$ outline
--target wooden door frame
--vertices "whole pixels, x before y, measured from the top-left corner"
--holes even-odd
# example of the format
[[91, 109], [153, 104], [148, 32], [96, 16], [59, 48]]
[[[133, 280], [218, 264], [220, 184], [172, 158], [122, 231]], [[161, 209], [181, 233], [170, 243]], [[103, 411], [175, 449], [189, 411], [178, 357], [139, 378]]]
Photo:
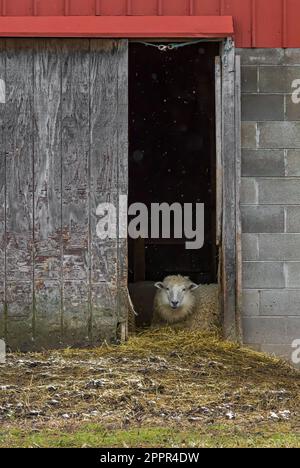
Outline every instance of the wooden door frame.
[[241, 168], [241, 99], [240, 76], [240, 57], [236, 56], [234, 40], [227, 38], [222, 43], [220, 49], [220, 57], [216, 57], [216, 123], [217, 191], [217, 243], [219, 247], [219, 274], [220, 304], [223, 322], [223, 333], [225, 338], [233, 341], [242, 342], [241, 312], [242, 304], [242, 262], [241, 239], [240, 192]]
[[240, 192], [241, 166], [241, 116], [240, 59], [235, 53], [235, 45], [232, 37], [220, 40], [220, 55], [216, 59], [216, 81], [215, 85], [216, 93], [216, 167], [217, 174], [216, 193], [217, 198], [216, 221], [216, 243], [219, 250], [219, 263], [218, 272], [220, 307], [222, 315], [223, 333], [225, 339], [238, 342], [242, 341], [241, 311], [242, 305], [242, 264], [241, 241]]

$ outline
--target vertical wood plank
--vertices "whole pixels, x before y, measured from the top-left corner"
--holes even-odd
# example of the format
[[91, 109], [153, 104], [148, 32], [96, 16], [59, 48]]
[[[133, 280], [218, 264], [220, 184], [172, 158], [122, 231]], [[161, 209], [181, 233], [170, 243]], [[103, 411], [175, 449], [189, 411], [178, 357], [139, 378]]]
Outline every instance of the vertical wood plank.
[[264, 48], [282, 47], [283, 41], [283, 0], [266, 0], [255, 0], [255, 16], [254, 20], [255, 26], [255, 40], [253, 43], [253, 47]]
[[256, 47], [257, 39], [256, 31], [257, 29], [257, 22], [256, 20], [257, 16], [256, 12], [257, 8], [256, 2], [258, 1], [256, 0], [252, 0], [251, 11], [252, 9], [251, 16], [252, 22], [251, 29], [252, 33], [251, 42], [251, 47]]
[[34, 12], [33, 9], [33, 1], [31, 0], [21, 0], [13, 1], [5, 0], [5, 14], [8, 16], [32, 16]]
[[126, 15], [127, 13], [127, 0], [100, 0], [100, 5], [97, 9], [98, 13], [96, 14], [100, 14], [104, 16], [111, 16]]
[[221, 242], [222, 226], [222, 203], [223, 199], [222, 194], [222, 180], [223, 176], [222, 159], [222, 97], [221, 74], [221, 58], [216, 56], [215, 65], [215, 97], [216, 119], [216, 245], [219, 246]]
[[62, 275], [61, 260], [61, 124], [61, 44], [58, 40], [52, 39], [47, 40], [41, 39], [35, 42], [34, 73], [34, 120], [35, 124], [34, 141], [34, 243], [35, 247], [34, 268], [35, 316], [35, 329], [36, 346], [40, 347], [44, 345], [51, 346], [61, 343], [61, 297], [60, 284]]
[[240, 204], [241, 182], [241, 60], [240, 56], [236, 56], [235, 59], [235, 132], [236, 152], [235, 150], [236, 160], [236, 317], [237, 339], [241, 344], [243, 336], [242, 332], [242, 232], [241, 217]]
[[[118, 107], [117, 103], [118, 93], [118, 84], [117, 41], [111, 40], [91, 40], [90, 75], [91, 148], [90, 161], [90, 195], [91, 261], [91, 285], [92, 307], [92, 341], [96, 343], [102, 340], [105, 335], [105, 329], [112, 330], [117, 327], [117, 279], [118, 243], [117, 239], [108, 239], [102, 240], [98, 237], [96, 229], [99, 219], [96, 214], [97, 207], [101, 203], [112, 203], [117, 211], [118, 197]], [[111, 301], [105, 300], [106, 294], [115, 300]]]
[[88, 16], [94, 16], [96, 13], [96, 8], [97, 0], [85, 0], [84, 2], [81, 0], [69, 0], [69, 15], [73, 16], [77, 15]]
[[[5, 144], [4, 129], [5, 103], [1, 101], [0, 106], [0, 340], [5, 337], [6, 324], [5, 295], [6, 258], [6, 238], [5, 234], [6, 228], [5, 216], [6, 208], [6, 163]], [[5, 67], [5, 40], [0, 40], [0, 79], [5, 83], [6, 74]], [[6, 94], [4, 88], [4, 98]]]
[[298, 48], [300, 43], [300, 30], [299, 26], [300, 6], [300, 2], [297, 0], [284, 0], [284, 42], [283, 47]]
[[90, 266], [89, 247], [89, 108], [89, 40], [82, 40], [71, 39], [64, 40], [63, 53], [62, 86], [62, 215], [63, 237], [63, 340], [65, 345], [85, 344], [88, 340], [88, 326], [90, 313], [89, 296], [89, 270]]
[[147, 0], [147, 2], [142, 2], [139, 0], [131, 0], [131, 13], [127, 13], [133, 15], [149, 16], [153, 16], [157, 15], [157, 0]]
[[119, 186], [126, 184], [126, 165], [127, 144], [125, 144], [125, 132], [127, 135], [127, 98], [126, 63], [127, 41], [101, 40], [91, 40], [91, 66], [90, 70], [91, 90], [91, 177], [90, 181], [91, 193], [91, 276], [92, 299], [93, 340], [97, 342], [105, 329], [114, 328], [118, 322], [118, 301], [113, 301], [110, 311], [102, 307], [99, 298], [104, 287], [102, 283], [106, 283], [106, 288], [118, 299], [119, 273], [118, 261], [120, 254], [120, 248], [118, 236], [114, 239], [101, 240], [97, 235], [96, 229], [99, 219], [96, 214], [96, 209], [100, 203], [109, 202], [113, 204], [118, 216]]
[[189, 0], [164, 0], [163, 3], [163, 14], [167, 16], [181, 16], [181, 15], [185, 16], [189, 14]]
[[211, 16], [220, 15], [220, 0], [210, 0], [209, 2], [205, 2], [202, 0], [194, 0], [195, 3], [194, 8], [194, 14], [197, 15], [202, 16]]
[[288, 0], [282, 0], [282, 47], [285, 48], [289, 47], [288, 44], [288, 33], [289, 25], [287, 20], [288, 18]]
[[236, 47], [251, 47], [251, 26], [252, 4], [252, 0], [243, 0], [242, 2], [239, 0], [227, 0], [222, 2], [222, 10], [221, 14], [224, 15], [233, 16], [234, 20], [235, 37]]
[[118, 244], [118, 312], [119, 316], [118, 321], [121, 325], [122, 329], [127, 328], [128, 320], [128, 253], [127, 230], [127, 205], [125, 201], [128, 196], [128, 103], [128, 40], [120, 40], [118, 46], [118, 115], [118, 180], [119, 204], [118, 217], [119, 221]]
[[65, 0], [57, 0], [49, 2], [50, 1], [43, 1], [39, 0], [36, 10], [37, 10], [37, 15], [40, 16], [64, 16], [65, 14]]
[[223, 296], [224, 326], [224, 334], [226, 339], [236, 340], [236, 265], [236, 183], [235, 179], [236, 175], [235, 154], [236, 149], [235, 138], [235, 55], [234, 44], [230, 38], [224, 42], [222, 58], [222, 141], [223, 179], [223, 213], [222, 246], [222, 268]]
[[221, 57], [217, 56], [215, 59], [215, 96], [216, 130], [216, 245], [218, 248], [218, 264], [217, 273], [219, 296], [219, 310], [223, 312], [224, 306], [223, 302], [222, 265], [223, 260], [222, 255], [222, 225], [223, 203], [223, 183], [222, 140], [222, 64]]
[[7, 99], [5, 116], [6, 160], [6, 179], [9, 183], [7, 189], [6, 233], [7, 239], [6, 255], [7, 259], [6, 265], [7, 321], [7, 335], [8, 345], [14, 348], [19, 347], [25, 350], [32, 345], [33, 325], [33, 293], [32, 289], [33, 271], [33, 108], [33, 41], [25, 39], [21, 41], [12, 39], [6, 41], [7, 47], [6, 77]]
[[157, 0], [157, 12], [158, 16], [159, 16], [163, 15], [163, 0]]

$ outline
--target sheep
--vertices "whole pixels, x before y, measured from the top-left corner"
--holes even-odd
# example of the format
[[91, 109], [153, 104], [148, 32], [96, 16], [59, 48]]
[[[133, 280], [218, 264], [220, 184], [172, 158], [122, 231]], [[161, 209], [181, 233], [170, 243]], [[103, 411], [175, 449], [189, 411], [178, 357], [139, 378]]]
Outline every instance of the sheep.
[[165, 278], [163, 282], [156, 283], [155, 286], [158, 290], [154, 299], [154, 306], [152, 326], [155, 327], [163, 325], [169, 325], [176, 328], [184, 328], [199, 329], [204, 331], [208, 331], [216, 328], [219, 324], [218, 286], [214, 284], [206, 285], [198, 285], [192, 282], [189, 278], [180, 275], [176, 276], [169, 276]]

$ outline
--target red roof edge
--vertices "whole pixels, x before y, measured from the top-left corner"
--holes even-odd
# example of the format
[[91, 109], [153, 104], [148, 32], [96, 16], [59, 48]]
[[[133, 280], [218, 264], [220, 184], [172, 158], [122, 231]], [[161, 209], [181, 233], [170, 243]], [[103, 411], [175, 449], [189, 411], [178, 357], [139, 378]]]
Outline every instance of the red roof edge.
[[231, 16], [105, 16], [101, 16], [93, 17], [89, 16], [47, 17], [9, 17], [0, 17], [0, 37], [81, 37], [148, 38], [179, 38], [183, 37], [190, 38], [218, 38], [232, 36], [234, 35], [233, 19]]

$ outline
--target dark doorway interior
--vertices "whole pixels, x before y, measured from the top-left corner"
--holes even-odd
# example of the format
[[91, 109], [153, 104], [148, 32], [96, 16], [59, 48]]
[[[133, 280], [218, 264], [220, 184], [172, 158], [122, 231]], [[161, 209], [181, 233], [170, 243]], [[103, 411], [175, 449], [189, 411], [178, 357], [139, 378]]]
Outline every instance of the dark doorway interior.
[[178, 48], [172, 51], [162, 52], [156, 48], [133, 42], [130, 46], [129, 67], [129, 110], [130, 114], [129, 137], [129, 204], [143, 201], [149, 208], [152, 203], [173, 202], [188, 203], [205, 203], [205, 244], [201, 250], [185, 250], [185, 240], [165, 239], [129, 241], [129, 283], [143, 281], [158, 281], [170, 274], [182, 274], [190, 276], [196, 283], [212, 283], [217, 281], [217, 256], [215, 244], [216, 193], [215, 185], [215, 90], [214, 69], [215, 57], [219, 52], [217, 43], [200, 43]]

